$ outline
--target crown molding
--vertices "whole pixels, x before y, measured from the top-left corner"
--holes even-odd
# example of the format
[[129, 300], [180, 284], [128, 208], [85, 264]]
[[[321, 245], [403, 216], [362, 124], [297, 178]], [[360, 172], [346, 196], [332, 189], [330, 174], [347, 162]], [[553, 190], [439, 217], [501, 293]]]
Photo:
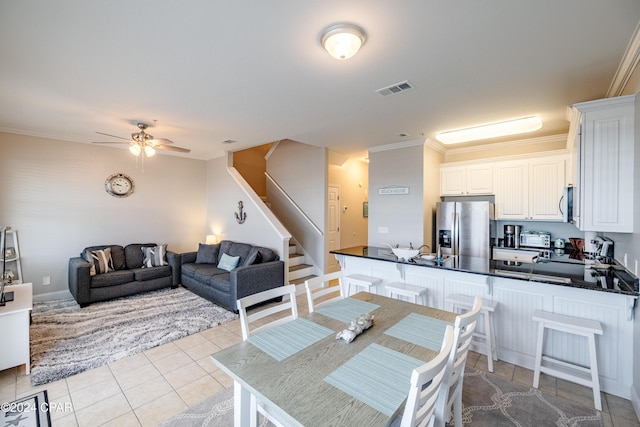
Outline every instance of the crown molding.
[[427, 138], [424, 145], [442, 154], [446, 154], [448, 150], [446, 146], [438, 141]]
[[640, 61], [640, 22], [635, 30], [633, 35], [628, 45], [624, 55], [609, 88], [605, 97], [613, 97], [620, 96], [623, 92], [628, 82]]

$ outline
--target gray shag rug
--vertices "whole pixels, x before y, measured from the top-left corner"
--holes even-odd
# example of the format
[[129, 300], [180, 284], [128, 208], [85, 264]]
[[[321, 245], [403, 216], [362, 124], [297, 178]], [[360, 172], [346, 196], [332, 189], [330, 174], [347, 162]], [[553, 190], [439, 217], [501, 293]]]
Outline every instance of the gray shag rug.
[[[547, 426], [570, 427], [604, 426], [600, 412], [563, 398], [549, 395], [527, 386], [509, 381], [495, 375], [472, 368], [466, 368], [463, 387], [463, 425], [473, 427], [515, 427], [538, 427]], [[168, 420], [162, 427], [223, 427], [233, 425], [233, 387], [226, 389], [207, 399], [198, 405]], [[259, 421], [261, 426], [271, 426], [262, 416]]]
[[123, 358], [233, 320], [239, 316], [183, 288], [176, 288], [149, 292], [90, 305], [82, 309], [73, 298], [60, 300], [34, 303], [32, 314], [31, 337], [31, 383], [35, 386], [65, 378], [81, 372], [107, 364]]

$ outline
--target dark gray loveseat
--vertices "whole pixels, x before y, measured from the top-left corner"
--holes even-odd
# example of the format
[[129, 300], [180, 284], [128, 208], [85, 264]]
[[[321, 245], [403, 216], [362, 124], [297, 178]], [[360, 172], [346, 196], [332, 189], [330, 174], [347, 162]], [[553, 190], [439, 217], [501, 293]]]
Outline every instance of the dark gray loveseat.
[[[278, 255], [270, 249], [226, 240], [214, 245], [200, 244], [197, 252], [182, 253], [181, 282], [182, 286], [199, 295], [229, 310], [237, 312], [236, 300], [245, 296], [284, 285], [284, 262], [280, 260]], [[228, 271], [218, 267], [224, 253], [229, 257], [238, 257], [237, 267], [233, 268]]]
[[[69, 260], [69, 290], [81, 307], [87, 306], [91, 303], [168, 287], [177, 287], [180, 282], [180, 255], [170, 251], [166, 251], [166, 256], [162, 257], [167, 265], [149, 266], [143, 267], [144, 255], [143, 248], [154, 248], [158, 246], [153, 243], [144, 244], [130, 244], [124, 247], [117, 245], [94, 246], [85, 248], [80, 257], [74, 257]], [[92, 265], [96, 269], [97, 263], [87, 261], [90, 251], [103, 251], [108, 248], [114, 270], [104, 273], [97, 271], [92, 275]], [[153, 264], [161, 264], [154, 260]]]

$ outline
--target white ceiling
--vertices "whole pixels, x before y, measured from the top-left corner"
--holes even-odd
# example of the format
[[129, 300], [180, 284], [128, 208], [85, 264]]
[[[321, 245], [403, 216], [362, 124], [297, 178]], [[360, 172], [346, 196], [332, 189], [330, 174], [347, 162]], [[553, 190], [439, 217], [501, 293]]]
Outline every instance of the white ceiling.
[[[568, 104], [605, 97], [640, 19], [640, 0], [373, 0], [275, 1], [152, 0], [1, 0], [0, 5], [0, 130], [81, 142], [114, 140], [95, 131], [128, 137], [137, 121], [156, 122], [150, 133], [192, 150], [187, 157], [210, 159], [229, 149], [240, 149], [286, 138], [347, 153], [398, 142], [432, 137], [440, 131], [537, 114], [542, 116], [544, 127], [531, 137], [565, 133], [569, 125], [565, 117]], [[353, 22], [365, 29], [368, 39], [358, 54], [348, 61], [338, 61], [329, 56], [318, 43], [321, 29], [335, 22]], [[384, 98], [374, 90], [406, 80], [416, 88]], [[230, 146], [222, 143], [224, 139], [238, 141]]]

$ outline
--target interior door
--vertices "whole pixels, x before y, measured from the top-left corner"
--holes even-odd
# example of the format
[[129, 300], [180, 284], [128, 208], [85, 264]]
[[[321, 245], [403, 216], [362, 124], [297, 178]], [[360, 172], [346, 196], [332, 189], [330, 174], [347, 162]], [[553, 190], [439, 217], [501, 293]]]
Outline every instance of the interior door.
[[[340, 249], [340, 210], [339, 206], [340, 196], [340, 187], [336, 185], [330, 185], [328, 189], [328, 241], [329, 251]], [[329, 253], [327, 258], [328, 260], [328, 273], [340, 270], [340, 267], [335, 256]]]

